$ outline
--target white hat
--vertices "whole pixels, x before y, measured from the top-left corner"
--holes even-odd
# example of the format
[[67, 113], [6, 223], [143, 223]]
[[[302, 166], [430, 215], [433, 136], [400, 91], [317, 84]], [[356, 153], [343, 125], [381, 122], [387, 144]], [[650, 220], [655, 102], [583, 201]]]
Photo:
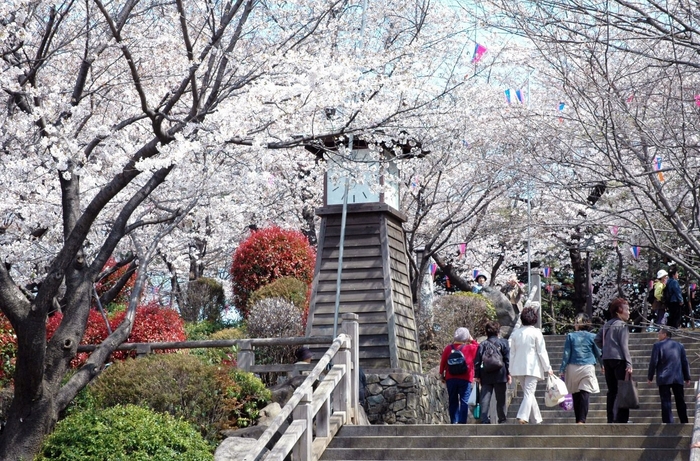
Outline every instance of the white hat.
[[667, 271], [666, 271], [662, 269], [657, 272], [657, 279], [660, 279], [668, 275]]

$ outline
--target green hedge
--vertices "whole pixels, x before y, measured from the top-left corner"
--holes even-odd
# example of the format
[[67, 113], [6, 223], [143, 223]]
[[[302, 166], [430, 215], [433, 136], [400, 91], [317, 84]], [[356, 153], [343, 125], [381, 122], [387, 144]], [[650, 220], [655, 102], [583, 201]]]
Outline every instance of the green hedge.
[[49, 460], [58, 461], [208, 461], [213, 460], [212, 448], [190, 424], [166, 414], [161, 414], [151, 410], [132, 405], [114, 407], [103, 410], [89, 410], [76, 413], [57, 423], [55, 431], [45, 440], [37, 461]]

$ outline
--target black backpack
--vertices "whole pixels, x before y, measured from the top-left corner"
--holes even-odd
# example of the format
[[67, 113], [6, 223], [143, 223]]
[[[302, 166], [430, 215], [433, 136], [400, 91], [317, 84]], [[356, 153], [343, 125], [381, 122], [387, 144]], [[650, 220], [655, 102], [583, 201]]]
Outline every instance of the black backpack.
[[655, 293], [655, 288], [652, 286], [647, 295], [647, 299], [646, 299], [648, 303], [653, 304], [656, 299], [654, 295]]
[[452, 350], [447, 359], [447, 366], [449, 371], [451, 375], [458, 375], [467, 374], [468, 368], [465, 357], [460, 349], [456, 349], [453, 343]]
[[481, 343], [484, 345], [482, 353], [482, 359], [481, 366], [483, 371], [488, 372], [495, 372], [500, 370], [504, 365], [503, 358], [499, 346], [490, 341], [487, 340]]
[[670, 303], [671, 295], [671, 292], [667, 284], [664, 288], [662, 294], [662, 301], [667, 307]]

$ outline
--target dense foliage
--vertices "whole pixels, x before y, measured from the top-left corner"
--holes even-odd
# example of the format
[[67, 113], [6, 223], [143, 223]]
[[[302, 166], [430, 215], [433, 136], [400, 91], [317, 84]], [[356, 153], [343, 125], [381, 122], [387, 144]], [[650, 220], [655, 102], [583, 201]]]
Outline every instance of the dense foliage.
[[251, 374], [227, 367], [223, 368], [205, 363], [197, 357], [189, 354], [160, 354], [116, 363], [109, 367], [88, 389], [96, 408], [107, 408], [119, 404], [135, 404], [183, 418], [195, 425], [208, 440], [217, 440], [219, 429], [249, 426], [259, 410], [269, 402], [270, 395], [259, 380]]
[[249, 307], [249, 298], [254, 291], [282, 277], [293, 277], [308, 284], [312, 282], [315, 260], [315, 253], [302, 233], [291, 230], [285, 230], [278, 227], [269, 227], [261, 230], [253, 231], [249, 238], [243, 241], [234, 254], [231, 269], [234, 303], [244, 317], [248, 317]]
[[180, 308], [180, 314], [185, 321], [194, 322], [200, 320], [204, 320], [216, 323], [221, 321], [222, 313], [226, 307], [224, 290], [222, 284], [213, 278], [201, 277], [197, 279], [189, 282], [187, 289], [187, 297], [186, 301]]
[[496, 320], [496, 312], [491, 302], [483, 295], [467, 292], [460, 292], [452, 295], [446, 295], [439, 298], [433, 307], [435, 343], [438, 347], [452, 342], [455, 330], [460, 327], [467, 327], [474, 339], [485, 334], [484, 326], [487, 320]]
[[196, 430], [188, 423], [171, 416], [133, 405], [109, 407], [101, 410], [87, 410], [73, 414], [58, 423], [54, 432], [45, 441], [36, 461], [206, 461], [213, 460], [212, 449]]
[[[146, 305], [138, 307], [132, 331], [127, 341], [132, 343], [149, 342], [182, 341], [186, 339], [184, 328], [184, 323], [175, 310], [159, 306], [154, 301]], [[80, 344], [99, 344], [108, 336], [109, 332], [103, 316], [96, 309], [90, 309], [88, 321], [84, 337]], [[63, 314], [58, 313], [49, 318], [47, 325], [47, 337], [51, 338], [63, 319]], [[119, 311], [109, 316], [109, 324], [113, 330], [121, 323], [125, 315], [125, 311]], [[73, 367], [82, 365], [88, 357], [88, 353], [78, 353], [71, 363]], [[117, 351], [112, 354], [114, 359], [123, 359], [129, 356], [135, 356], [135, 351]], [[166, 351], [158, 350], [158, 354]]]

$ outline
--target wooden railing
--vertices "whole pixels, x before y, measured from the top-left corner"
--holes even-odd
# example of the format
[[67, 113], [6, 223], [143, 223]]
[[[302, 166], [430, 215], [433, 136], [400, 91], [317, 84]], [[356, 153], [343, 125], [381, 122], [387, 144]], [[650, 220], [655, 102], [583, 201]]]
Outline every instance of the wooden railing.
[[[183, 349], [238, 346], [237, 363], [239, 368], [255, 373], [276, 372], [294, 373], [300, 371], [311, 370], [306, 378], [258, 440], [253, 450], [242, 459], [246, 461], [271, 460], [283, 461], [291, 452], [293, 461], [317, 460], [343, 424], [357, 424], [359, 413], [359, 370], [358, 366], [359, 350], [358, 342], [359, 334], [357, 314], [343, 314], [339, 337], [335, 338], [330, 336], [229, 340], [214, 340], [148, 343], [124, 343], [115, 350], [136, 350], [138, 355], [146, 355], [157, 349]], [[255, 365], [255, 346], [273, 346], [324, 345], [330, 343], [330, 347], [315, 366], [303, 364], [287, 364]], [[292, 421], [269, 453], [267, 447], [271, 440], [291, 415]], [[91, 352], [98, 346], [92, 345], [80, 345], [77, 352]]]
[[695, 389], [694, 393], [695, 397], [694, 424], [690, 446], [690, 461], [700, 461], [700, 380], [695, 385]]
[[[290, 452], [294, 461], [318, 460], [323, 452], [343, 424], [357, 424], [359, 401], [359, 370], [357, 366], [358, 352], [358, 326], [356, 313], [342, 315], [341, 334], [333, 340], [332, 344], [267, 429], [260, 437], [252, 451], [242, 459], [246, 461], [283, 461]], [[292, 421], [272, 449], [266, 453], [267, 445], [291, 415]]]

